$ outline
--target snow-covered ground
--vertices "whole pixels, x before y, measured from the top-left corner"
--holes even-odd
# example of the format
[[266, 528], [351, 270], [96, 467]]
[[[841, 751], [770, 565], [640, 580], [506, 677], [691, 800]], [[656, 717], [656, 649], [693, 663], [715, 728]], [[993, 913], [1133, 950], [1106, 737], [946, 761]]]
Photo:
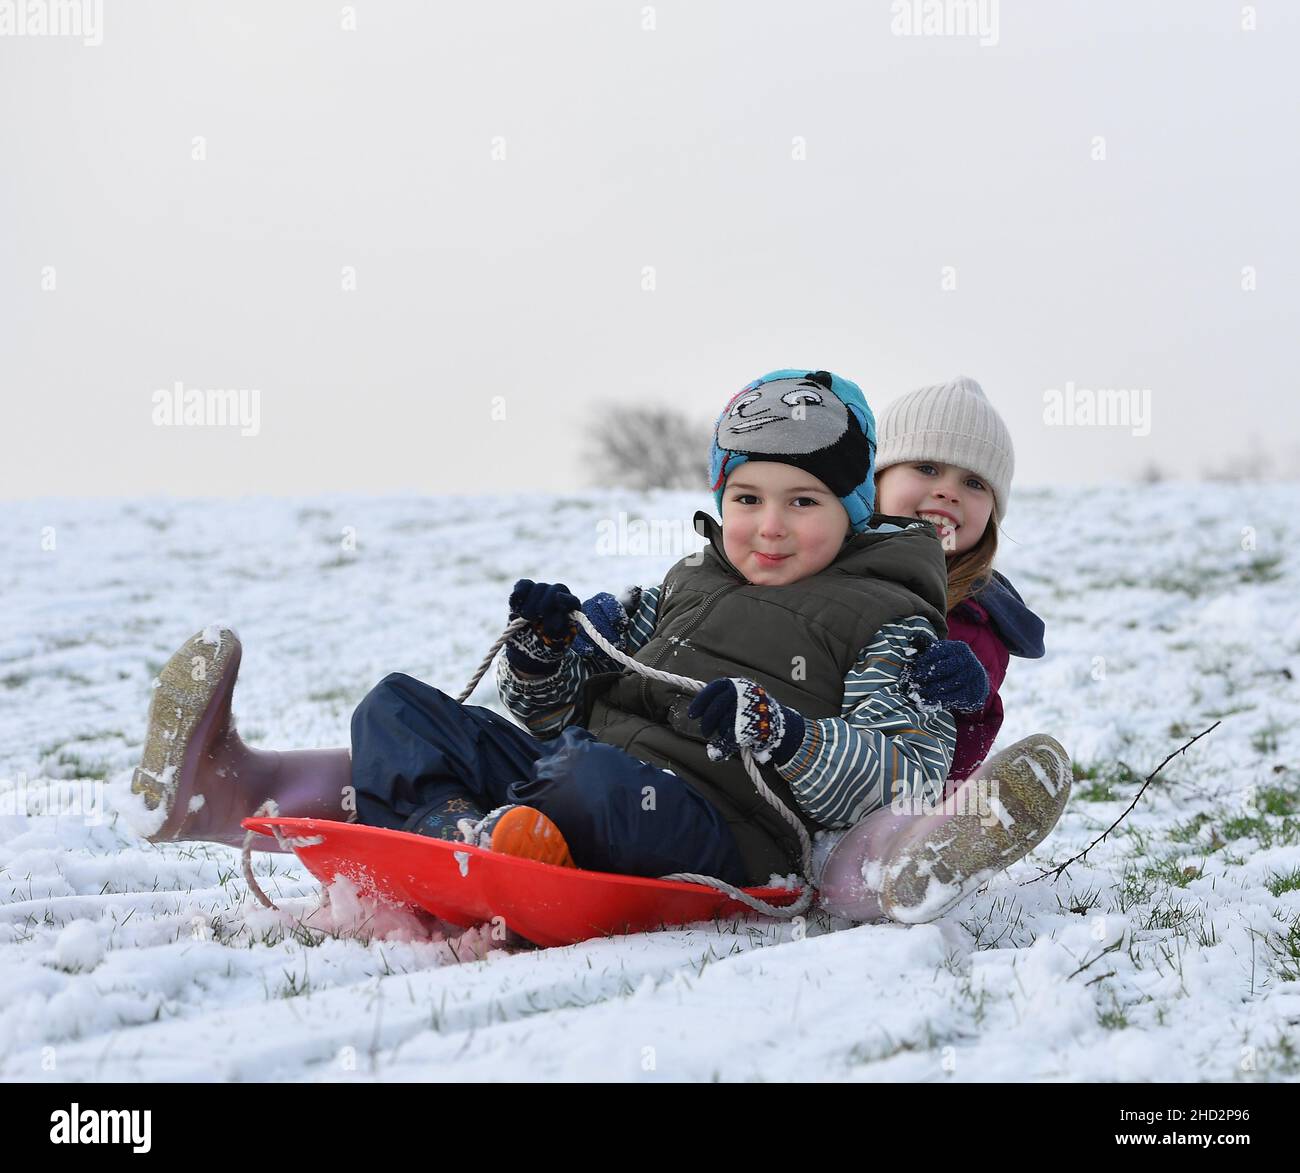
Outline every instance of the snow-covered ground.
[[[319, 886], [291, 856], [257, 854], [258, 879], [289, 916], [262, 909], [247, 893], [234, 850], [207, 844], [152, 845], [141, 837], [129, 779], [141, 747], [152, 677], [182, 640], [213, 621], [235, 626], [246, 649], [234, 706], [246, 741], [275, 749], [346, 744], [352, 708], [385, 673], [401, 670], [456, 692], [504, 623], [510, 583], [522, 576], [566, 582], [579, 594], [656, 581], [679, 555], [700, 495], [182, 501], [45, 501], [2, 506], [4, 628], [0, 636], [0, 1077], [11, 1080], [811, 1079], [1295, 1080], [1300, 1072], [1300, 569], [1287, 518], [1300, 514], [1300, 486], [1171, 485], [1017, 492], [998, 564], [1047, 622], [1047, 658], [1011, 662], [1001, 745], [1043, 729], [1071, 750], [1078, 780], [1063, 822], [1037, 852], [936, 924], [851, 926], [813, 916], [805, 928], [757, 920], [604, 940], [549, 950], [510, 949], [478, 930], [438, 932], [405, 911], [372, 906], [340, 884], [323, 908]], [[1218, 719], [1220, 727], [1168, 765], [1118, 831], [1057, 882], [1024, 883], [1084, 847], [1122, 812], [1144, 777], [1172, 750]], [[637, 517], [660, 521], [658, 550], [637, 549]], [[473, 701], [496, 706], [488, 675]]]

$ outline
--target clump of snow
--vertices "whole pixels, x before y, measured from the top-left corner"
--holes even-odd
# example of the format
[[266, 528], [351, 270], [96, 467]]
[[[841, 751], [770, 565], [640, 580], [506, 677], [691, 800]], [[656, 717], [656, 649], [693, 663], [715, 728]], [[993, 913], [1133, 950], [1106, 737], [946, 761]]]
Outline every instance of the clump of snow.
[[229, 626], [217, 623], [211, 623], [204, 627], [200, 635], [201, 642], [217, 647], [219, 652], [223, 639], [223, 627]]
[[365, 934], [381, 940], [408, 941], [426, 941], [430, 939], [429, 928], [416, 912], [406, 906], [392, 903], [372, 893], [363, 894], [354, 882], [340, 875], [328, 885], [321, 908], [309, 918], [310, 927], [320, 931], [341, 934]]
[[68, 971], [86, 971], [94, 969], [101, 961], [104, 952], [97, 926], [88, 920], [74, 920], [61, 930], [54, 942], [51, 951], [51, 962], [59, 968]]
[[167, 815], [164, 803], [153, 810], [149, 809], [142, 795], [134, 793], [130, 788], [134, 775], [134, 769], [129, 767], [115, 773], [109, 780], [105, 790], [106, 802], [112, 812], [127, 827], [143, 840], [160, 831]]

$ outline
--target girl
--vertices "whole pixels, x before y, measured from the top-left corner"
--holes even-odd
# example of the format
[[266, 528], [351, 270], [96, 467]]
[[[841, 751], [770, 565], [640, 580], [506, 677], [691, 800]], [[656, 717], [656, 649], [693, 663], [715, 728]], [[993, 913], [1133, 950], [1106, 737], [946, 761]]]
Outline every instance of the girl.
[[[855, 919], [872, 919], [884, 888], [888, 890], [885, 910], [906, 920], [929, 919], [946, 911], [995, 872], [1025, 855], [1051, 830], [1068, 797], [1070, 774], [1064, 752], [1051, 738], [1033, 737], [993, 759], [1002, 774], [1033, 744], [1046, 774], [1038, 795], [1026, 777], [1026, 793], [1035, 799], [1011, 827], [994, 834], [986, 824], [954, 813], [972, 806], [962, 798], [986, 798], [989, 788], [960, 787], [983, 762], [1003, 721], [1003, 708], [999, 693], [1010, 655], [1041, 658], [1043, 626], [1007, 580], [991, 568], [997, 546], [997, 525], [1004, 516], [1015, 457], [1007, 428], [975, 381], [961, 376], [951, 383], [920, 389], [892, 403], [883, 415], [876, 478], [880, 512], [926, 520], [935, 526], [947, 557], [947, 624], [951, 647], [936, 646], [914, 672], [918, 683], [953, 709], [957, 728], [956, 749], [945, 792], [947, 810], [917, 818], [886, 811], [874, 814], [836, 846], [821, 878], [822, 906]], [[970, 648], [984, 670], [989, 687], [982, 701], [972, 663], [957, 648]], [[939, 880], [927, 900], [928, 876]], [[1035, 776], [1032, 763], [1019, 767]]]
[[243, 747], [230, 723], [229, 702], [240, 653], [232, 632], [195, 637], [165, 668], [153, 703], [145, 759], [132, 787], [165, 813], [157, 838], [243, 839], [237, 823], [272, 796], [284, 815], [312, 814], [473, 842], [478, 846], [596, 870], [655, 876], [689, 870], [752, 886], [799, 870], [799, 837], [753, 787], [736, 755], [745, 746], [764, 764], [764, 780], [809, 831], [850, 827], [893, 795], [921, 795], [942, 786], [957, 741], [953, 717], [915, 691], [907, 669], [914, 639], [932, 641], [944, 628], [946, 562], [934, 529], [919, 518], [874, 518], [875, 421], [857, 385], [824, 371], [781, 370], [755, 381], [732, 398], [715, 425], [710, 468], [723, 525], [701, 512], [695, 518], [710, 544], [672, 567], [661, 586], [590, 599], [583, 609], [613, 642], [646, 665], [712, 682], [698, 696], [619, 668], [578, 635], [569, 613], [580, 604], [565, 586], [520, 580], [510, 598], [510, 614], [531, 621], [512, 635], [496, 672], [502, 698], [528, 731], [485, 709], [463, 705], [407, 675], [392, 673], [367, 695], [352, 717], [352, 748], [278, 755]]

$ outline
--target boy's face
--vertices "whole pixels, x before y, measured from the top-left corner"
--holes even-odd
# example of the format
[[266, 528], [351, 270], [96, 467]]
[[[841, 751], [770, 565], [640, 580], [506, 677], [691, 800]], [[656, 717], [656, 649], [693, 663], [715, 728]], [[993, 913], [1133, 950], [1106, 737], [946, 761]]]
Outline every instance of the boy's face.
[[847, 512], [837, 497], [817, 478], [793, 465], [748, 459], [728, 477], [723, 497], [722, 523], [724, 550], [728, 559], [752, 584], [774, 586], [791, 584], [822, 571], [835, 559], [851, 529]]
[[915, 461], [890, 466], [877, 477], [877, 511], [883, 514], [921, 518], [935, 523], [946, 554], [953, 555], [965, 552], [974, 546], [984, 533], [993, 509], [993, 493], [984, 480], [969, 470], [931, 461]]

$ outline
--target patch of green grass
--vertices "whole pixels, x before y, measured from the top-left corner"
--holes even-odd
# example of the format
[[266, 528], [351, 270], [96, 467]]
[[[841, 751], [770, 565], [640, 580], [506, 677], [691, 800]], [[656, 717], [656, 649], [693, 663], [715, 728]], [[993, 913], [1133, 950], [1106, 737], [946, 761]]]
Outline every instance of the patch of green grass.
[[431, 517], [423, 518], [409, 518], [396, 521], [388, 527], [388, 532], [399, 533], [420, 533], [436, 529], [443, 523], [439, 519]]
[[[1139, 859], [1126, 865], [1117, 889], [1115, 909], [1125, 914], [1131, 909], [1148, 905], [1160, 890], [1185, 889], [1192, 880], [1200, 878], [1203, 873], [1203, 865], [1192, 865], [1181, 863], [1178, 855], [1152, 856], [1139, 840]], [[1145, 928], [1163, 928], [1182, 929], [1190, 913], [1177, 905], [1171, 905], [1166, 897], [1148, 911]]]
[[1023, 908], [1010, 897], [1000, 897], [993, 902], [987, 919], [982, 922], [976, 917], [960, 923], [971, 933], [975, 949], [990, 949], [1000, 947], [1005, 940], [1008, 948], [1024, 948], [1034, 940], [1033, 933], [1025, 930], [1023, 922]]
[[1183, 593], [1194, 599], [1206, 592], [1209, 586], [1209, 580], [1202, 570], [1193, 566], [1176, 566], [1161, 574], [1146, 578], [1137, 578], [1131, 575], [1125, 575], [1103, 581], [1099, 580], [1089, 584], [1095, 587], [1108, 588], [1116, 587], [1140, 590], [1161, 590], [1172, 593]]
[[890, 1040], [883, 1051], [879, 1044], [857, 1043], [846, 1054], [846, 1062], [851, 1065], [864, 1064], [879, 1062], [904, 1052], [910, 1052], [919, 1050], [918, 1044], [911, 1041], [903, 1041], [894, 1045], [892, 1038], [886, 1035]]
[[[1206, 825], [1212, 823], [1212, 817], [1204, 812], [1199, 812], [1190, 819], [1175, 825], [1168, 833], [1169, 840], [1176, 843], [1190, 843], [1200, 841], [1200, 831]], [[1219, 839], [1216, 832], [1209, 849], [1216, 850], [1224, 845], [1223, 841]]]
[[1184, 888], [1193, 880], [1199, 878], [1203, 870], [1203, 866], [1180, 864], [1176, 856], [1169, 856], [1145, 864], [1147, 873], [1159, 881], [1167, 883], [1173, 887]]
[[1258, 582], [1265, 583], [1275, 581], [1282, 577], [1281, 569], [1282, 557], [1279, 553], [1255, 556], [1248, 564], [1239, 571], [1238, 576], [1240, 582]]
[[1164, 929], [1180, 932], [1184, 931], [1196, 912], [1195, 908], [1190, 909], [1179, 904], [1171, 903], [1167, 898], [1156, 903], [1149, 911], [1142, 925], [1143, 930]]
[[1198, 925], [1191, 935], [1196, 944], [1203, 948], [1209, 948], [1219, 943], [1217, 932], [1212, 922], [1207, 926], [1204, 914], [1202, 914]]
[[1274, 967], [1281, 981], [1300, 981], [1300, 915], [1298, 915], [1280, 932], [1269, 932], [1264, 935], [1264, 942], [1273, 956]]
[[327, 703], [336, 701], [349, 702], [355, 697], [351, 689], [336, 687], [331, 689], [310, 693], [306, 696], [308, 700], [315, 703]]
[[1098, 1022], [1101, 1027], [1108, 1030], [1123, 1029], [1129, 1027], [1129, 1020], [1112, 992], [1111, 998], [1112, 1004], [1110, 1008], [1098, 1008]]
[[[1116, 793], [1116, 787], [1139, 781], [1127, 767], [1117, 762], [1102, 762], [1085, 765], [1074, 761], [1072, 768], [1075, 785], [1071, 795], [1075, 799], [1090, 802], [1110, 802], [1126, 796]], [[1087, 786], [1079, 787], [1079, 782], [1089, 782]]]
[[[1300, 792], [1292, 785], [1271, 784], [1254, 789], [1244, 810], [1231, 814], [1222, 811], [1211, 813], [1200, 812], [1187, 821], [1175, 825], [1167, 837], [1175, 843], [1191, 843], [1201, 838], [1199, 833], [1207, 824], [1215, 828], [1207, 850], [1215, 851], [1234, 840], [1250, 838], [1256, 840], [1263, 848], [1300, 842]], [[1240, 862], [1225, 856], [1224, 862]]]
[[284, 970], [286, 982], [279, 992], [279, 996], [286, 999], [307, 994], [311, 992], [311, 984], [305, 973], [301, 979], [295, 974], [290, 971]]
[[1270, 718], [1267, 724], [1252, 735], [1251, 744], [1256, 751], [1262, 754], [1269, 755], [1276, 754], [1279, 747], [1278, 734], [1285, 731], [1286, 726], [1279, 724], [1275, 719]]
[[1277, 816], [1285, 816], [1295, 814], [1300, 808], [1300, 794], [1291, 788], [1277, 785], [1260, 787], [1255, 793], [1255, 805], [1262, 813]]
[[969, 972], [962, 974], [957, 991], [958, 995], [970, 1003], [969, 1014], [971, 1023], [977, 1028], [981, 1027], [987, 1015], [987, 1005], [991, 997], [989, 989], [983, 986], [976, 990]]
[[109, 769], [102, 759], [83, 755], [73, 750], [62, 748], [58, 751], [57, 760], [58, 766], [72, 770], [74, 778], [83, 779], [106, 779]]
[[1141, 867], [1126, 866], [1116, 893], [1116, 910], [1123, 913], [1136, 906], [1145, 904], [1150, 900], [1158, 885], [1158, 879], [1150, 875]]
[[1300, 843], [1300, 820], [1289, 817], [1278, 819], [1274, 816], [1262, 813], [1257, 815], [1240, 815], [1225, 819], [1221, 826], [1224, 840], [1230, 842], [1238, 839], [1251, 838], [1257, 841], [1261, 848], [1268, 849], [1274, 846], [1287, 846]]
[[1253, 704], [1238, 704], [1223, 709], [1207, 710], [1204, 713], [1205, 718], [1213, 720], [1222, 719], [1243, 712], [1253, 711], [1257, 706]]
[[1300, 867], [1295, 867], [1288, 873], [1275, 872], [1271, 874], [1265, 885], [1274, 897], [1280, 897], [1284, 892], [1300, 890]]
[[[1260, 1069], [1274, 1076], [1281, 1075], [1294, 1075], [1300, 1068], [1300, 1055], [1284, 1027], [1279, 1033], [1277, 1040], [1270, 1046], [1260, 1049], [1265, 1059]], [[1280, 1058], [1280, 1062], [1273, 1060], [1275, 1055]]]
[[[249, 932], [247, 925], [238, 923], [229, 926], [219, 915], [212, 919], [209, 927], [212, 942], [229, 947], [251, 948], [257, 943], [270, 948], [281, 944], [291, 938], [303, 947], [319, 946], [329, 936], [342, 940], [354, 935], [349, 933], [328, 934], [322, 931], [312, 932], [300, 923], [289, 927], [275, 926], [255, 934]], [[358, 934], [357, 938], [364, 945], [369, 945], [369, 938]]]
[[1267, 821], [1263, 815], [1238, 815], [1228, 817], [1223, 821], [1222, 830], [1225, 837], [1229, 842], [1244, 838], [1261, 838], [1267, 831]]
[[1184, 593], [1195, 599], [1206, 592], [1207, 586], [1207, 579], [1202, 570], [1194, 567], [1175, 567], [1170, 572], [1157, 575], [1144, 585], [1171, 593]]

